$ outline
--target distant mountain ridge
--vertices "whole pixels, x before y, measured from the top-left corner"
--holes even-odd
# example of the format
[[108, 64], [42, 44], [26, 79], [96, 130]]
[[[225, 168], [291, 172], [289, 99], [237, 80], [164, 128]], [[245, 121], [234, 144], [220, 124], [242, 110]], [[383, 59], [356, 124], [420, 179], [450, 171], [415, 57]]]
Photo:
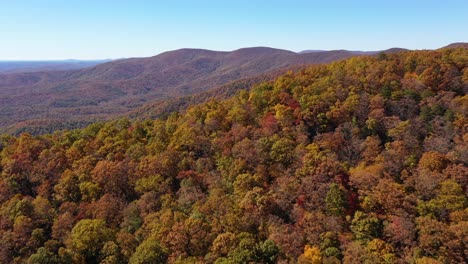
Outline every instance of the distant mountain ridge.
[[26, 72], [56, 71], [70, 70], [79, 69], [90, 67], [103, 63], [112, 61], [108, 59], [106, 60], [62, 60], [40, 61], [0, 61], [0, 74], [4, 74]]
[[[272, 72], [283, 72], [287, 69], [301, 67], [305, 65], [327, 63], [361, 55], [374, 55], [381, 52], [361, 52], [342, 50], [301, 53], [265, 47], [252, 47], [228, 52], [197, 49], [183, 49], [166, 52], [147, 58], [134, 58], [117, 60], [78, 70], [52, 71], [4, 74], [0, 76], [0, 131], [20, 131], [30, 123], [47, 124], [47, 119], [58, 125], [62, 119], [64, 123], [80, 126], [92, 121], [109, 119], [136, 111], [145, 105], [200, 93], [238, 80], [254, 78], [259, 75], [269, 76]], [[383, 52], [390, 53], [402, 51], [404, 49], [391, 49]]]
[[293, 66], [330, 62], [356, 56], [348, 51], [334, 51], [304, 54], [283, 50], [261, 47], [254, 47], [225, 52], [195, 49], [183, 49], [167, 52], [148, 58], [135, 58], [112, 61], [88, 68], [76, 70], [5, 74], [0, 77], [0, 128], [31, 120], [54, 120], [61, 119], [65, 121], [101, 120], [125, 113], [152, 101], [179, 97], [202, 92], [226, 84], [235, 80], [246, 78]]
[[386, 50], [374, 51], [362, 51], [342, 50], [304, 50], [297, 53], [302, 54], [313, 53], [330, 52], [345, 51], [355, 55], [373, 55], [377, 54], [381, 52], [391, 53], [393, 52], [408, 51], [408, 49], [400, 48], [394, 47], [396, 48], [391, 48]]
[[448, 45], [442, 48], [468, 48], [468, 43], [464, 42], [456, 42], [458, 43], [453, 43]]

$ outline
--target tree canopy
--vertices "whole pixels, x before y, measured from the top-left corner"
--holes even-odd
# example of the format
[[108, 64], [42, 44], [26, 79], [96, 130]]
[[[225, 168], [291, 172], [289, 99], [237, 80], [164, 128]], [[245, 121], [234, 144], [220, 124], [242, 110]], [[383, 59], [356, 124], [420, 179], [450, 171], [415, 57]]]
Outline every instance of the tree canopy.
[[169, 114], [167, 118], [143, 121], [123, 119], [93, 124], [83, 129], [61, 131], [41, 136], [21, 135], [0, 137], [0, 259], [6, 263], [341, 263], [464, 263], [468, 257], [466, 250], [468, 223], [468, 147], [467, 143], [468, 83], [468, 49], [445, 49], [437, 51], [415, 51], [375, 56], [363, 56], [324, 65], [310, 66], [239, 92], [231, 98], [219, 101], [214, 100], [189, 108], [186, 112]]

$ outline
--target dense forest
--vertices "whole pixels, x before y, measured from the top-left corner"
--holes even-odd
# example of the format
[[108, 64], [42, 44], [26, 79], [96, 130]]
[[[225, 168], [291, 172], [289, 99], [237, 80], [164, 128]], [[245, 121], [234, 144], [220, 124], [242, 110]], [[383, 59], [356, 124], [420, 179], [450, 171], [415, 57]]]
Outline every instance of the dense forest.
[[280, 76], [274, 81], [258, 84], [249, 91], [243, 90], [227, 100], [214, 100], [189, 108], [185, 113], [173, 113], [162, 119], [143, 121], [118, 120], [93, 124], [83, 129], [61, 131], [39, 137], [24, 133], [18, 136], [3, 135], [0, 139], [0, 239], [0, 260], [4, 263], [249, 263], [465, 263], [468, 258], [468, 118], [468, 49], [445, 49], [437, 51], [414, 51], [353, 58], [325, 65], [316, 65]]

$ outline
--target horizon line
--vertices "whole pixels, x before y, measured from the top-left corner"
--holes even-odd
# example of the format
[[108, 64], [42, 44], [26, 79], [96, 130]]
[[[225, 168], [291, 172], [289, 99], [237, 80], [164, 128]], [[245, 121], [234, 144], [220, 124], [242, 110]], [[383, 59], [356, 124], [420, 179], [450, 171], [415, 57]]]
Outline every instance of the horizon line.
[[361, 52], [380, 52], [392, 49], [402, 49], [414, 51], [421, 50], [435, 50], [443, 48], [450, 45], [457, 44], [468, 44], [468, 42], [459, 41], [461, 42], [454, 42], [450, 43], [438, 48], [433, 49], [429, 48], [425, 48], [413, 49], [398, 47], [392, 47], [384, 49], [366, 50], [344, 49], [329, 49], [331, 50], [323, 49], [307, 49], [296, 51], [287, 49], [279, 48], [268, 46], [258, 46], [244, 47], [231, 50], [222, 50], [202, 48], [178, 48], [170, 50], [166, 50], [152, 55], [142, 56], [116, 57], [118, 58], [107, 58], [103, 59], [99, 58], [86, 58], [82, 59], [78, 58], [51, 59], [0, 59], [0, 62], [64, 62], [68, 61], [85, 62], [108, 61], [112, 61], [126, 59], [143, 58], [147, 58], [157, 56], [167, 52], [170, 52], [187, 49], [192, 50], [202, 50], [218, 52], [232, 52], [237, 51], [242, 49], [259, 48], [268, 48], [272, 49], [288, 51], [300, 54], [307, 51], [314, 52], [325, 52], [338, 51]]

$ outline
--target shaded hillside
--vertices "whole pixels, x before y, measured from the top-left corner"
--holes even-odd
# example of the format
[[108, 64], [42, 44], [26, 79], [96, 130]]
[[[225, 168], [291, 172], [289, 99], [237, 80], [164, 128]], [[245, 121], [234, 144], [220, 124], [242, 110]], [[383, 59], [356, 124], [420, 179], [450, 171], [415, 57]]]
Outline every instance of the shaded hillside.
[[[339, 50], [332, 51], [334, 52], [345, 51], [351, 53], [349, 54], [358, 55], [376, 55], [383, 52], [386, 53], [392, 53], [404, 51], [408, 51], [408, 49], [400, 48], [390, 48], [390, 49], [379, 51], [359, 51]], [[318, 50], [305, 50], [300, 52], [299, 53], [299, 54], [316, 53], [328, 52], [330, 51]]]
[[[245, 89], [249, 89], [255, 84], [266, 81], [270, 81], [282, 74], [292, 70], [293, 71], [303, 67], [298, 66], [296, 67], [288, 67], [273, 71], [272, 72], [234, 81], [224, 85], [202, 92], [196, 94], [172, 98], [155, 100], [145, 104], [120, 116], [125, 117], [135, 120], [141, 120], [161, 118], [167, 118], [172, 112], [185, 112], [191, 106], [203, 103], [214, 99], [219, 100], [226, 99], [234, 95], [240, 90]], [[50, 119], [33, 119], [19, 122], [2, 129], [0, 129], [0, 133], [6, 133], [16, 135], [26, 132], [36, 135], [51, 133], [57, 130], [79, 128], [85, 127], [85, 126], [98, 121], [98, 119], [74, 120]], [[116, 113], [115, 118], [119, 117]]]
[[243, 79], [287, 67], [309, 64], [325, 63], [354, 56], [350, 51], [332, 51], [304, 54], [297, 54], [293, 52], [268, 48], [247, 48], [229, 52], [221, 52], [205, 50], [185, 49], [165, 53], [149, 58], [137, 58], [114, 61], [86, 69], [69, 71], [8, 74], [0, 76], [0, 129], [20, 123], [27, 124], [28, 120], [37, 120], [43, 124], [48, 120], [65, 120], [69, 122], [81, 122], [91, 119], [101, 120], [125, 113], [151, 101], [178, 97], [197, 93], [217, 87], [239, 79]]
[[468, 43], [464, 42], [460, 42], [456, 43], [453, 43], [448, 45], [442, 48], [463, 48], [467, 49], [468, 47]]
[[148, 103], [131, 111], [126, 115], [128, 118], [140, 120], [161, 118], [165, 118], [170, 114], [174, 112], [184, 112], [191, 106], [204, 103], [213, 100], [222, 100], [233, 96], [240, 90], [248, 90], [256, 84], [273, 80], [279, 76], [289, 71], [296, 71], [303, 68], [305, 66], [296, 66], [294, 67], [288, 67], [247, 78], [234, 81], [216, 88], [203, 92], [192, 95], [163, 100], [159, 100]]
[[130, 121], [125, 119], [93, 124], [83, 129], [63, 131], [36, 137], [26, 133], [17, 137], [4, 135], [0, 137], [0, 260], [4, 263], [175, 263], [179, 264], [198, 263], [216, 264], [239, 263], [365, 263], [420, 263], [466, 263], [466, 240], [468, 233], [468, 150], [467, 133], [468, 49], [443, 49], [439, 51], [420, 51], [352, 58], [326, 65], [314, 65], [255, 86], [250, 91], [241, 90], [233, 97], [192, 106], [184, 113], [173, 113], [164, 120]]

